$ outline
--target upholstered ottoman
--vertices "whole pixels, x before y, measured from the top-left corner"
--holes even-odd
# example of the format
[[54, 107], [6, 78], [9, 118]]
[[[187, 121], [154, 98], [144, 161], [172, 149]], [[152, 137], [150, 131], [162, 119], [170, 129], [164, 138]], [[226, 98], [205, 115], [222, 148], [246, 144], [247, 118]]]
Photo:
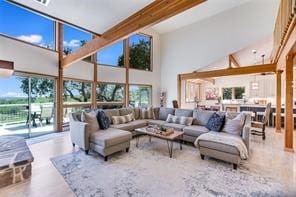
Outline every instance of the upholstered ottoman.
[[104, 156], [106, 162], [108, 160], [108, 156], [116, 152], [123, 151], [121, 150], [126, 150], [126, 152], [128, 152], [130, 145], [130, 141], [132, 138], [132, 134], [131, 132], [118, 129], [114, 128], [109, 128], [105, 130], [100, 130], [96, 132], [93, 132], [90, 137], [90, 149], [95, 151]]

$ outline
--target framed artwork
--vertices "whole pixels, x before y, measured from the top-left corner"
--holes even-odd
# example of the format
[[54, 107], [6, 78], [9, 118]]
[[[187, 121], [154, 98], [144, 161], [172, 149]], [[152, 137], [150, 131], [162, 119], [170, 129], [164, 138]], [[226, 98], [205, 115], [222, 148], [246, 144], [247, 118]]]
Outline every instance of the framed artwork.
[[218, 100], [219, 96], [219, 88], [213, 87], [215, 88], [206, 88], [205, 92], [206, 98], [206, 100]]

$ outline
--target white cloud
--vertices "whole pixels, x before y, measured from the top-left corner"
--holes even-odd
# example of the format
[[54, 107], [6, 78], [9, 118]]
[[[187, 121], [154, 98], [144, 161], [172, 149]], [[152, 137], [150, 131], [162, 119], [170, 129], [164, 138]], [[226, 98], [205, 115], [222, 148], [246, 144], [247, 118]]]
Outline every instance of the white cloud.
[[22, 93], [14, 92], [7, 92], [5, 93], [0, 95], [0, 97], [26, 97], [26, 94]]
[[71, 42], [64, 41], [63, 43], [65, 47], [73, 48], [76, 47], [80, 47], [81, 46], [81, 42], [78, 40], [72, 39], [74, 40], [69, 41]]
[[34, 34], [30, 34], [32, 35], [23, 35], [16, 37], [19, 39], [35, 44], [39, 44], [42, 40], [42, 36], [40, 35]]

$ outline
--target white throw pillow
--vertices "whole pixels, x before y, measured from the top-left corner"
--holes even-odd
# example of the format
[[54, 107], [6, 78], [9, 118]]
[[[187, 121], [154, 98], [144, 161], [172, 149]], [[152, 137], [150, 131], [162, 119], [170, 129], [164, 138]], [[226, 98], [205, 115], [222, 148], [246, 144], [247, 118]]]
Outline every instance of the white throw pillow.
[[245, 120], [245, 114], [241, 113], [240, 114], [236, 116], [236, 117], [232, 119], [226, 114], [226, 119], [224, 127], [222, 130], [224, 132], [235, 135], [239, 135], [240, 137]]

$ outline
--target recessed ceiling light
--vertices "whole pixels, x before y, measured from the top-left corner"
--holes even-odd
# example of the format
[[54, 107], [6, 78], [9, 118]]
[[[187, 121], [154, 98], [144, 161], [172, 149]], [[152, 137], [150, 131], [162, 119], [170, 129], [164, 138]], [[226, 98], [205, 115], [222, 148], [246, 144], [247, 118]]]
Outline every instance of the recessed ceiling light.
[[42, 4], [46, 6], [49, 4], [50, 0], [33, 0], [35, 1]]

